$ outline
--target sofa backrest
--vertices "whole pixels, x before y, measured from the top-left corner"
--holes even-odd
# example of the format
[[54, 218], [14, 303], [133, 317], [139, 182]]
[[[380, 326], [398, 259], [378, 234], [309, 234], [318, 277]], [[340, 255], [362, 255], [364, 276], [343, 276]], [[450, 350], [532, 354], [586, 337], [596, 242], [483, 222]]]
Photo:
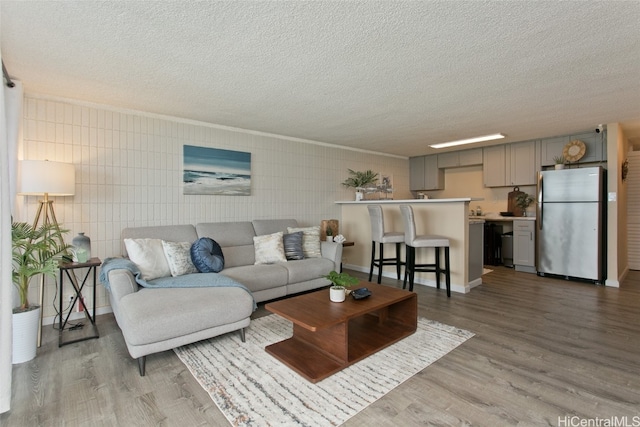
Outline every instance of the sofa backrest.
[[253, 241], [255, 234], [253, 226], [251, 222], [215, 222], [213, 223], [200, 223], [195, 226], [198, 237], [208, 237], [214, 240], [221, 246], [225, 260], [225, 268], [237, 266], [254, 264], [255, 260], [255, 253]]
[[173, 242], [194, 242], [198, 237], [196, 229], [193, 225], [168, 225], [166, 226], [160, 226], [140, 227], [126, 228], [122, 230], [121, 237], [122, 252], [123, 256], [127, 255], [125, 246], [124, 245], [124, 239], [129, 238], [134, 239], [143, 238], [160, 239]]

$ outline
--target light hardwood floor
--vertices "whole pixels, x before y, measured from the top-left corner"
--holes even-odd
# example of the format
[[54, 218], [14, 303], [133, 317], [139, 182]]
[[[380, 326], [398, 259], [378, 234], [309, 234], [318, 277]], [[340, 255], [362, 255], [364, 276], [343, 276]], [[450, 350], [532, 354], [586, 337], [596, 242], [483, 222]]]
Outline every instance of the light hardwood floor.
[[[499, 267], [483, 277], [484, 284], [463, 295], [454, 293], [448, 300], [444, 291], [416, 285], [419, 301], [419, 315], [474, 332], [473, 338], [404, 383], [348, 421], [344, 426], [411, 426], [424, 425], [467, 426], [538, 425], [569, 426], [592, 419], [617, 419], [640, 424], [640, 272], [631, 272], [619, 289], [546, 278]], [[136, 362], [128, 355], [120, 332], [111, 314], [97, 317], [101, 338], [57, 348], [57, 331], [46, 328], [42, 346], [35, 360], [14, 367], [12, 410], [0, 416], [1, 426], [206, 426], [229, 425], [225, 418], [171, 350], [147, 357], [147, 376], [139, 377]], [[384, 278], [383, 284], [401, 286], [397, 281]], [[266, 315], [262, 303], [255, 316]]]

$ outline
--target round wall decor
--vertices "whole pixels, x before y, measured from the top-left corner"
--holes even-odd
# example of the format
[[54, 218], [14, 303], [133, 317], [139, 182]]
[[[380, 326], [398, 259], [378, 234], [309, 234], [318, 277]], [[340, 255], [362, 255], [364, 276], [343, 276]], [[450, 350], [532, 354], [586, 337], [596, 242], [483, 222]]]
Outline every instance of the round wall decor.
[[580, 160], [584, 155], [586, 151], [586, 147], [583, 141], [577, 140], [573, 140], [566, 144], [563, 150], [563, 155], [566, 160], [570, 162], [576, 162]]

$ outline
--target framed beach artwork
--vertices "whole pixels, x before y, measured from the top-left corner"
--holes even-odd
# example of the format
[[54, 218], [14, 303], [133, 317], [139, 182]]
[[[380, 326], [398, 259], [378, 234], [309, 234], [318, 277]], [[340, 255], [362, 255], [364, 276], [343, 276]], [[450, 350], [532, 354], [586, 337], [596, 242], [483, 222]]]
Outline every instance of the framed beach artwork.
[[183, 194], [188, 195], [238, 195], [247, 196], [251, 194], [251, 153], [220, 149], [184, 145], [183, 150], [184, 165], [183, 170]]

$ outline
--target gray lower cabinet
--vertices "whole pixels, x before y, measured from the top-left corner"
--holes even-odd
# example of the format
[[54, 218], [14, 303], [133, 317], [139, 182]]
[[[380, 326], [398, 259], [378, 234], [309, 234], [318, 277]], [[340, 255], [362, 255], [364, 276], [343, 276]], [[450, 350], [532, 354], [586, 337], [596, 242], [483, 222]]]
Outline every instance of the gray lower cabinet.
[[432, 155], [428, 156], [410, 157], [410, 191], [433, 190], [440, 190], [444, 188], [444, 171], [438, 168], [438, 163], [437, 155]]
[[516, 270], [531, 273], [536, 273], [535, 260], [535, 232], [536, 220], [513, 220], [513, 262]]

